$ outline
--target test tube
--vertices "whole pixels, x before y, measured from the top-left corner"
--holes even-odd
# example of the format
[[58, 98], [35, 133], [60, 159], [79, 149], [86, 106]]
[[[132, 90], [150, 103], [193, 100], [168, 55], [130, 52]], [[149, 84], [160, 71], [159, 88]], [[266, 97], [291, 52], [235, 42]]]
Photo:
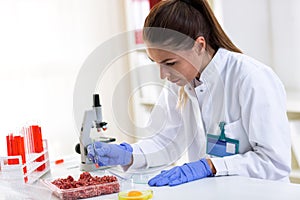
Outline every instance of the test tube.
[[[17, 150], [18, 151], [17, 155], [21, 155], [22, 159], [22, 164], [23, 166], [26, 162], [25, 148], [24, 139], [24, 134], [23, 136], [22, 131], [20, 131], [19, 135], [15, 136], [14, 139], [16, 140]], [[25, 165], [23, 169], [23, 174], [25, 175], [27, 172], [27, 168]], [[24, 178], [25, 183], [26, 182], [28, 181], [28, 177], [26, 175]]]
[[[42, 135], [41, 131], [41, 127], [37, 125], [32, 125], [30, 126], [30, 130], [33, 140], [33, 148], [35, 153], [40, 153], [44, 151], [43, 146]], [[36, 159], [36, 162], [41, 162], [45, 160], [45, 159], [44, 155], [41, 155], [40, 157]], [[37, 171], [42, 171], [46, 168], [45, 164], [44, 164], [37, 168]]]
[[30, 135], [28, 130], [28, 126], [24, 125], [26, 126], [23, 126], [22, 131], [24, 135], [25, 146], [26, 154], [28, 154], [32, 153], [31, 148], [31, 142]]
[[[6, 136], [7, 148], [7, 154], [8, 156], [12, 156], [13, 154], [13, 144], [12, 144], [13, 142], [12, 133], [10, 133]], [[8, 159], [8, 164], [13, 164], [14, 162], [14, 160], [12, 159]]]
[[[14, 133], [10, 133], [9, 135], [9, 139], [10, 145], [9, 144], [10, 149], [8, 149], [8, 156], [14, 156], [19, 155], [18, 152], [18, 142], [14, 135]], [[9, 164], [13, 165], [15, 164], [19, 164], [19, 160], [16, 158], [12, 159], [9, 159], [8, 165]]]
[[[12, 133], [11, 133], [6, 136], [7, 144], [7, 155], [9, 156], [13, 156], [20, 155], [22, 160], [20, 164], [18, 159], [8, 159], [8, 164], [10, 165], [19, 164], [23, 165], [26, 163], [26, 159], [24, 141], [24, 136], [21, 134], [15, 135]], [[24, 174], [28, 173], [27, 172], [27, 170], [26, 165], [23, 169], [22, 167], [23, 173]], [[24, 176], [24, 181], [27, 182], [28, 180], [27, 175], [25, 178]]]

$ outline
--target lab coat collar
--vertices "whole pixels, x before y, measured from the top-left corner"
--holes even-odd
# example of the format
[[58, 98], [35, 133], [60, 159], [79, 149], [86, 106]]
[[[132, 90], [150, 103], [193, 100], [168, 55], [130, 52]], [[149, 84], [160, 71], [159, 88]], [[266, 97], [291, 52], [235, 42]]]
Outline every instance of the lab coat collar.
[[[200, 84], [198, 85], [197, 83], [196, 87], [200, 85], [203, 83], [208, 84], [210, 84], [206, 87], [212, 87], [211, 83], [212, 84], [217, 84], [216, 80], [221, 80], [221, 75], [220, 75], [225, 68], [227, 61], [226, 59], [229, 52], [228, 50], [223, 48], [219, 48], [216, 53], [212, 59], [208, 64], [203, 71], [200, 76], [199, 82]], [[187, 84], [184, 86], [184, 90], [190, 99], [193, 100], [197, 99], [197, 95], [196, 95], [194, 87], [193, 80], [191, 83]]]
[[228, 54], [228, 50], [227, 50], [223, 48], [219, 48], [216, 53], [212, 59], [203, 71], [200, 76], [200, 82], [205, 82], [209, 81], [214, 80], [216, 75], [216, 71], [219, 73], [217, 74], [221, 74], [225, 67], [227, 62], [223, 59], [227, 57], [226, 54]]
[[191, 83], [194, 87], [195, 88], [202, 84], [203, 83], [199, 80], [201, 79], [195, 78], [191, 81]]
[[217, 74], [221, 74], [221, 73], [225, 68], [227, 62], [223, 59], [228, 57], [226, 56], [229, 52], [228, 50], [223, 48], [219, 48], [212, 59], [203, 71], [200, 76], [200, 78], [198, 82], [198, 84], [194, 85], [193, 83], [194, 79], [191, 83], [185, 85], [184, 88], [185, 91], [189, 98], [193, 100], [195, 98], [197, 99], [194, 88], [196, 85], [196, 87], [202, 84], [203, 83], [208, 83], [212, 84], [215, 83], [216, 78]]
[[222, 62], [220, 61], [224, 58], [224, 54], [228, 53], [228, 50], [227, 50], [223, 48], [219, 48], [214, 56], [210, 62], [207, 66], [203, 71], [199, 79], [196, 78], [192, 80], [190, 84], [195, 88], [199, 86], [203, 83], [204, 80], [208, 81], [212, 79], [216, 74], [215, 75], [216, 69], [220, 74], [223, 69], [224, 69], [225, 65], [226, 62]]

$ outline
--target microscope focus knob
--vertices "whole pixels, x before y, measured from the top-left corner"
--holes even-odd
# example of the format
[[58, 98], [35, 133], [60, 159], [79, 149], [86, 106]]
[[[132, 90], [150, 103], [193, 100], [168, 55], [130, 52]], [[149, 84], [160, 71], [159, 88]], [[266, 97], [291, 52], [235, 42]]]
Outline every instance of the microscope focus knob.
[[80, 143], [76, 144], [75, 148], [75, 152], [78, 152], [76, 153], [81, 154], [80, 148], [80, 144], [78, 144]]
[[[75, 148], [75, 152], [78, 152], [76, 153], [81, 154], [80, 145], [80, 143], [79, 143], [77, 144], [76, 144]], [[84, 150], [85, 155], [87, 155], [87, 150], [85, 147]]]

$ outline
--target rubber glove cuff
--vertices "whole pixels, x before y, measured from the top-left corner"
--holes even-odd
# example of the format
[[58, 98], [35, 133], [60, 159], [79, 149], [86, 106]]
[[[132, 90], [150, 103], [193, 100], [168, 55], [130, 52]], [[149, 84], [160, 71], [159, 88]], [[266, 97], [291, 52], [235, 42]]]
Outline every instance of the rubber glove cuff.
[[[212, 170], [211, 169], [208, 163], [207, 159], [204, 158], [198, 161], [184, 164], [188, 166], [192, 172], [192, 174], [196, 175], [195, 178], [195, 179], [199, 179], [200, 178], [213, 176]], [[203, 169], [200, 174], [200, 172], [199, 167], [204, 168]]]

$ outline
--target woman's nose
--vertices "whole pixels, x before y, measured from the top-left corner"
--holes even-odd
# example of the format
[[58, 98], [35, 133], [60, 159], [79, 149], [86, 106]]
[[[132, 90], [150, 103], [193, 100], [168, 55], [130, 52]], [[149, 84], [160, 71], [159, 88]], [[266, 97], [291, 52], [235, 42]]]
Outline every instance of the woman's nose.
[[167, 68], [160, 65], [160, 78], [163, 79], [170, 77], [170, 73], [168, 69], [165, 69]]

